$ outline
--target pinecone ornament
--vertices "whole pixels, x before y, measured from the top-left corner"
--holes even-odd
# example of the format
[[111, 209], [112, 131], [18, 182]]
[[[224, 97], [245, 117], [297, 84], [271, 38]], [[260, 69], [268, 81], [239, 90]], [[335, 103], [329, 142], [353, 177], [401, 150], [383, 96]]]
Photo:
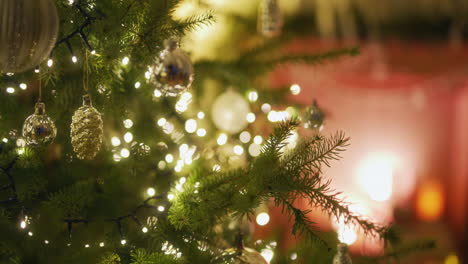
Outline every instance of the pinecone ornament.
[[83, 106], [78, 109], [74, 114], [72, 118], [71, 129], [71, 142], [77, 157], [83, 160], [92, 160], [97, 154], [101, 147], [103, 135], [103, 123], [101, 115], [92, 105], [90, 96], [86, 94], [83, 98]]
[[352, 261], [348, 253], [348, 247], [346, 244], [340, 243], [337, 248], [337, 252], [333, 260], [333, 264], [352, 264]]

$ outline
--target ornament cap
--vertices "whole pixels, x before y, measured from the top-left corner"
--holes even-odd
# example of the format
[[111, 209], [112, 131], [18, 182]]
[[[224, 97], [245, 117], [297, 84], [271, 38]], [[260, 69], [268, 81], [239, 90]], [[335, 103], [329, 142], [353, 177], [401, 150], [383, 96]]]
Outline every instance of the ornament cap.
[[92, 106], [91, 96], [88, 94], [87, 94], [83, 96], [83, 105], [86, 106]]
[[178, 41], [172, 38], [173, 39], [168, 39], [164, 41], [164, 45], [167, 50], [172, 51], [178, 48], [179, 46], [179, 45]]
[[37, 102], [39, 103], [36, 103], [35, 108], [35, 114], [38, 115], [45, 115], [45, 104], [41, 102]]

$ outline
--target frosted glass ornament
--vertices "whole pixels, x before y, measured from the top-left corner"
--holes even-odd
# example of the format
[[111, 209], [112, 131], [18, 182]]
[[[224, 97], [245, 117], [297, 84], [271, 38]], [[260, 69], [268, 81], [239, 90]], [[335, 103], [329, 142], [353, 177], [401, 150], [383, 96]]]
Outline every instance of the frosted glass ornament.
[[248, 123], [246, 116], [250, 113], [250, 108], [249, 104], [245, 98], [240, 94], [230, 89], [224, 93], [219, 96], [215, 101], [212, 107], [212, 119], [217, 128], [230, 134], [235, 134], [240, 132], [247, 127]]

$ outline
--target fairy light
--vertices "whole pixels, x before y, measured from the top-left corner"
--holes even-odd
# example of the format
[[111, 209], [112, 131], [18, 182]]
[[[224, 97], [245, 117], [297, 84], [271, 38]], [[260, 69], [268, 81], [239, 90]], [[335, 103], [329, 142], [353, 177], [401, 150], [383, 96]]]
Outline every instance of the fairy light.
[[174, 161], [174, 158], [172, 154], [167, 154], [165, 157], [166, 162], [171, 163]]
[[133, 134], [130, 132], [128, 132], [124, 134], [124, 138], [125, 142], [130, 143], [132, 140], [133, 142]]
[[158, 206], [158, 208], [157, 208], [159, 212], [161, 212], [165, 211], [165, 207], [163, 206]]
[[134, 85], [135, 88], [138, 89], [141, 87], [141, 83], [140, 82], [136, 82]]
[[35, 68], [34, 72], [37, 73], [41, 72], [40, 71], [40, 69], [39, 68]]
[[251, 123], [255, 122], [256, 118], [255, 114], [253, 113], [248, 113], [246, 117], [246, 120], [250, 123]]
[[176, 103], [175, 108], [177, 112], [182, 113], [186, 111], [192, 100], [192, 94], [189, 92], [183, 92], [185, 93], [181, 94], [180, 98]]
[[221, 146], [222, 145], [226, 144], [227, 142], [228, 137], [227, 136], [225, 133], [221, 133], [218, 138], [217, 140], [217, 144]]
[[197, 129], [197, 124], [196, 120], [192, 119], [190, 119], [186, 121], [185, 126], [185, 130], [189, 133], [194, 133]]
[[6, 92], [12, 94], [16, 91], [15, 90], [13, 87], [8, 87], [7, 89], [6, 87]]
[[290, 259], [294, 261], [295, 260], [296, 260], [298, 256], [297, 253], [293, 252], [295, 253], [293, 253], [290, 255]]
[[255, 143], [250, 145], [248, 150], [249, 154], [253, 157], [256, 157], [260, 155], [261, 153], [261, 146], [257, 144], [256, 145]]
[[49, 241], [47, 240], [44, 241], [45, 244], [49, 244]]
[[20, 89], [25, 90], [27, 89], [27, 84], [23, 83], [22, 83], [19, 85]]
[[185, 184], [186, 182], [186, 177], [182, 177], [179, 181], [180, 184]]
[[206, 129], [202, 128], [201, 128], [197, 130], [197, 135], [200, 137], [204, 137], [207, 133]]
[[212, 169], [213, 171], [217, 172], [221, 170], [221, 166], [219, 164], [215, 164]]
[[28, 232], [28, 234], [31, 238], [33, 235], [33, 233], [32, 232]]
[[260, 135], [256, 135], [258, 136], [255, 136], [253, 142], [254, 140], [254, 143], [258, 145], [262, 144], [263, 140], [263, 139]]
[[112, 146], [116, 147], [120, 145], [121, 144], [121, 140], [117, 137], [113, 137], [112, 136], [111, 141]]
[[129, 57], [125, 57], [122, 59], [122, 63], [124, 66], [128, 65], [130, 60]]
[[165, 125], [167, 121], [165, 118], [160, 118], [157, 122], [158, 126], [162, 126], [161, 127]]
[[71, 5], [75, 4], [74, 3], [74, 0], [68, 0], [68, 4]]
[[148, 228], [147, 227], [143, 227], [142, 230], [143, 233], [147, 233], [148, 232]]
[[93, 55], [97, 54], [96, 53], [96, 50], [92, 50], [91, 53]]
[[244, 153], [244, 150], [242, 146], [238, 145], [237, 145], [233, 147], [233, 150], [235, 154], [240, 156], [241, 155]]
[[198, 111], [197, 117], [200, 119], [204, 119], [205, 117], [205, 113], [201, 111], [199, 113]]
[[259, 214], [258, 214], [256, 218], [256, 221], [258, 225], [263, 226], [267, 225], [269, 223], [270, 219], [270, 217], [268, 213], [264, 212], [263, 212]]
[[150, 196], [152, 197], [153, 196], [156, 194], [156, 190], [153, 188], [151, 187], [147, 189], [146, 193]]
[[126, 158], [128, 158], [130, 156], [130, 152], [127, 148], [123, 148], [120, 153], [121, 157]]
[[105, 245], [105, 243], [104, 242], [100, 242], [99, 245], [100, 247], [104, 247]]
[[293, 84], [290, 88], [290, 90], [293, 95], [297, 95], [300, 94], [301, 90], [301, 87], [297, 84]]
[[55, 62], [51, 59], [48, 59], [47, 64], [48, 67], [52, 67], [54, 63]]
[[117, 162], [121, 161], [121, 156], [118, 154], [114, 154], [113, 157], [114, 161]]
[[250, 93], [249, 91], [248, 98], [250, 102], [256, 102], [258, 99], [258, 93], [255, 91], [251, 91]]
[[160, 90], [156, 89], [154, 91], [154, 96], [158, 98], [162, 96], [162, 92]]
[[16, 145], [19, 147], [25, 147], [26, 145], [26, 141], [23, 139], [21, 138], [16, 141]]
[[72, 56], [72, 61], [73, 63], [77, 63], [78, 60], [76, 56]]
[[151, 77], [151, 72], [150, 71], [146, 71], [145, 73], [145, 77], [146, 79], [150, 79]]
[[84, 244], [86, 245], [83, 247], [88, 248], [91, 246], [89, 244]]
[[126, 245], [127, 241], [124, 239], [123, 239], [119, 242], [123, 245]]
[[173, 194], [168, 194], [167, 197], [169, 201], [172, 201], [175, 197], [175, 195]]
[[274, 256], [274, 254], [273, 250], [272, 250], [268, 248], [267, 249], [263, 249], [261, 252], [262, 257], [268, 262], [266, 263], [270, 263]]
[[8, 140], [7, 138], [3, 138], [2, 140], [5, 144], [6, 142], [7, 144]]
[[164, 161], [160, 161], [158, 164], [158, 169], [160, 170], [164, 170], [166, 167], [167, 163]]
[[262, 105], [261, 108], [262, 112], [267, 113], [271, 111], [271, 105], [267, 103], [266, 103]]
[[133, 121], [129, 119], [127, 119], [123, 121], [124, 126], [125, 128], [130, 129], [132, 126], [133, 128]]
[[167, 134], [171, 134], [174, 130], [174, 125], [172, 123], [168, 122], [166, 122], [163, 126], [163, 132]]
[[17, 151], [18, 155], [20, 155], [24, 154], [25, 150], [25, 148], [18, 148]]

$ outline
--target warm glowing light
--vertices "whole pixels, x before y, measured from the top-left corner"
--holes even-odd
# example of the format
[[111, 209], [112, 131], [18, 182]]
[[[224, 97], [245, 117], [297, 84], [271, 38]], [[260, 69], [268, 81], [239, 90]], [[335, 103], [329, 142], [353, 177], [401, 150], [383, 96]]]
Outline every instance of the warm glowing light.
[[441, 184], [435, 181], [430, 181], [422, 184], [418, 192], [416, 201], [417, 205], [417, 213], [420, 219], [427, 221], [436, 221], [442, 216], [444, 208], [444, 199], [443, 188]]
[[290, 88], [291, 93], [294, 95], [298, 95], [301, 91], [301, 87], [297, 84], [293, 84]]
[[174, 161], [174, 158], [172, 154], [167, 154], [165, 157], [166, 162], [171, 163]]
[[238, 145], [234, 146], [233, 150], [235, 154], [240, 156], [241, 155], [244, 153], [244, 150], [242, 146]]
[[146, 192], [149, 196], [154, 196], [156, 194], [156, 190], [153, 188], [148, 188]]
[[228, 139], [227, 135], [225, 133], [221, 133], [218, 138], [217, 141], [218, 145], [223, 145], [227, 143], [227, 139]]
[[256, 102], [258, 99], [258, 93], [255, 91], [251, 91], [250, 93], [249, 91], [248, 98], [250, 102]]
[[339, 239], [341, 243], [344, 243], [348, 245], [352, 245], [357, 239], [357, 235], [356, 231], [351, 228], [351, 227], [346, 225], [342, 223], [340, 223], [337, 231], [338, 235], [338, 239]]
[[261, 153], [261, 146], [255, 143], [250, 145], [248, 150], [250, 155], [253, 157], [256, 157], [260, 155]]
[[132, 140], [133, 142], [133, 134], [130, 132], [128, 132], [124, 134], [124, 138], [125, 142], [130, 143]]
[[15, 91], [16, 90], [12, 87], [7, 87], [6, 90], [7, 93], [13, 94]]
[[77, 63], [78, 60], [76, 56], [72, 56], [72, 61], [73, 63]]
[[113, 137], [112, 136], [111, 141], [112, 146], [116, 147], [120, 145], [121, 144], [121, 140], [117, 137]]
[[296, 260], [298, 256], [297, 253], [293, 253], [290, 255], [290, 259], [292, 260]]
[[33, 235], [33, 233], [32, 232], [28, 232], [28, 235], [32, 237]]
[[114, 154], [113, 157], [114, 161], [118, 162], [121, 161], [121, 156], [118, 154]]
[[47, 240], [44, 241], [45, 244], [49, 244], [49, 241]]
[[104, 242], [100, 242], [99, 245], [100, 247], [104, 247], [105, 245], [105, 243]]
[[124, 127], [128, 129], [132, 127], [133, 125], [133, 121], [129, 119], [127, 119], [123, 121]]
[[84, 244], [86, 245], [83, 247], [88, 248], [91, 246], [89, 244]]
[[7, 144], [8, 140], [7, 138], [3, 138], [2, 140], [5, 144], [6, 142]]
[[254, 143], [258, 145], [262, 144], [263, 140], [263, 138], [261, 136], [257, 135], [256, 137], [255, 135], [253, 142], [254, 140]]
[[25, 90], [27, 89], [27, 85], [24, 83], [22, 83], [19, 85], [20, 89]]
[[359, 174], [360, 183], [364, 190], [370, 197], [372, 200], [380, 202], [386, 201], [390, 199], [392, 195], [393, 185], [393, 159], [389, 155], [376, 153], [369, 155], [369, 157], [362, 161], [358, 172]]
[[147, 227], [143, 227], [142, 230], [143, 233], [147, 233], [148, 232], [148, 228]]
[[206, 129], [202, 128], [201, 128], [197, 130], [197, 135], [200, 137], [204, 137], [207, 133]]
[[197, 117], [200, 119], [204, 119], [205, 115], [205, 113], [203, 112], [198, 112]]
[[445, 260], [444, 263], [445, 264], [460, 264], [460, 260], [459, 260], [458, 256], [452, 253], [453, 254], [448, 255]]
[[197, 121], [193, 119], [190, 119], [186, 121], [185, 126], [185, 130], [189, 133], [194, 133], [197, 129]]
[[158, 208], [157, 208], [159, 212], [163, 212], [165, 209], [165, 207], [163, 206], [158, 206]]
[[291, 116], [289, 112], [285, 111], [270, 111], [268, 114], [268, 120], [271, 122], [280, 122], [289, 119]]
[[140, 82], [136, 82], [134, 85], [135, 88], [138, 89], [141, 87], [141, 83]]
[[221, 166], [219, 164], [215, 164], [213, 167], [213, 171], [217, 172], [221, 170]]
[[154, 91], [154, 96], [159, 98], [160, 97], [162, 96], [162, 92], [160, 90], [156, 89]]
[[270, 219], [270, 217], [268, 213], [264, 212], [259, 214], [258, 214], [256, 218], [256, 221], [258, 225], [263, 226], [267, 225], [269, 223]]
[[124, 245], [128, 242], [124, 239], [122, 241], [121, 239], [121, 244]]
[[253, 113], [248, 113], [246, 117], [246, 120], [250, 123], [251, 123], [255, 122], [256, 118], [255, 114]]
[[241, 142], [246, 143], [248, 143], [249, 142], [251, 138], [251, 134], [247, 131], [243, 131], [240, 135], [239, 137], [241, 141]]
[[25, 229], [27, 225], [26, 221], [22, 220], [24, 221], [21, 221], [20, 226], [21, 229]]
[[262, 105], [261, 108], [262, 112], [267, 113], [271, 111], [271, 105], [267, 103], [266, 103]]
[[52, 67], [54, 63], [52, 59], [49, 59], [47, 62], [47, 66], [50, 67]]
[[122, 64], [124, 65], [128, 65], [130, 60], [129, 57], [124, 57], [122, 60]]
[[274, 252], [270, 249], [266, 248], [268, 249], [263, 249], [261, 252], [261, 254], [265, 260], [269, 263], [270, 263], [274, 256]]
[[165, 125], [167, 121], [165, 118], [160, 118], [157, 122], [158, 126], [162, 126], [161, 127]]

